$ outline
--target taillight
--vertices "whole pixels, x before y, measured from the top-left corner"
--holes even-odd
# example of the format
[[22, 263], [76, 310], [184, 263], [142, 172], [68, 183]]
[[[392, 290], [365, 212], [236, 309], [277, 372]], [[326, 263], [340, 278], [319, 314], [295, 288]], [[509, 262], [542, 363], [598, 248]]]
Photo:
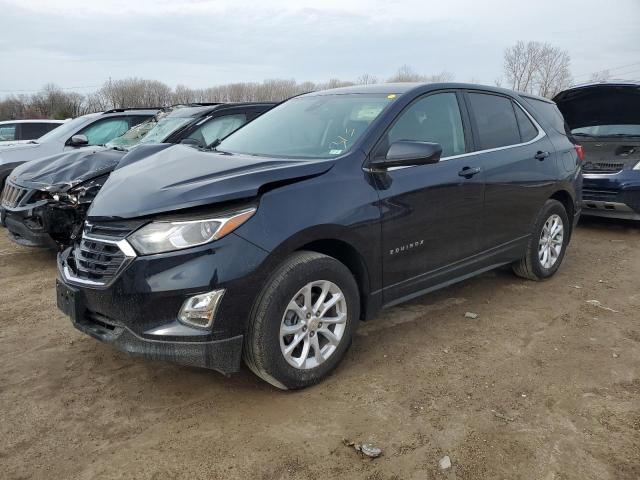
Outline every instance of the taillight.
[[579, 161], [582, 162], [584, 161], [584, 151], [583, 146], [577, 144], [575, 145], [574, 145], [576, 152], [578, 156]]

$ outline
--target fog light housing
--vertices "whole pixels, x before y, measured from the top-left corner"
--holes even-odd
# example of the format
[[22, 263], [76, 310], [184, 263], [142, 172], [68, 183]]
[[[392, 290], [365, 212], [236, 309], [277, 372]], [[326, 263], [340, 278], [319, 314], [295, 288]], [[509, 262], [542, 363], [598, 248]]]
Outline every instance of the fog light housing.
[[212, 326], [217, 308], [225, 292], [224, 288], [190, 297], [185, 300], [180, 310], [178, 317], [179, 321], [189, 326], [206, 329]]

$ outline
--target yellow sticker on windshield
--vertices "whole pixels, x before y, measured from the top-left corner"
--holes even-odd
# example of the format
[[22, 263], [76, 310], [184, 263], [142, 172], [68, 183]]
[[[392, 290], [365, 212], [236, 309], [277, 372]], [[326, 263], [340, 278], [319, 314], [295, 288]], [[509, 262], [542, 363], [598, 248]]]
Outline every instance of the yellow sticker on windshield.
[[395, 99], [397, 95], [395, 94], [390, 94], [386, 97], [389, 99]]

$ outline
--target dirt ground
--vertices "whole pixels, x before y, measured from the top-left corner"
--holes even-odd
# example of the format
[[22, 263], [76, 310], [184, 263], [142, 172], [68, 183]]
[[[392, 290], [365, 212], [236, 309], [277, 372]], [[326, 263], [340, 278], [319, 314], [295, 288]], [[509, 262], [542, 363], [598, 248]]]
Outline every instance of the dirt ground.
[[[14, 246], [0, 230], [0, 479], [175, 479], [454, 479], [635, 480], [640, 479], [640, 227], [626, 223], [590, 220], [581, 222], [560, 272], [550, 282], [534, 283], [518, 279], [507, 270], [495, 271], [389, 310], [372, 322], [363, 324], [343, 364], [324, 384], [299, 392], [279, 392], [244, 370], [230, 379], [216, 373], [131, 358], [76, 331], [55, 307], [53, 254]], [[371, 461], [343, 443], [343, 439], [373, 442], [384, 450], [381, 457]], [[437, 462], [448, 454], [453, 468], [440, 472]], [[477, 319], [464, 318], [467, 311], [479, 314]]]

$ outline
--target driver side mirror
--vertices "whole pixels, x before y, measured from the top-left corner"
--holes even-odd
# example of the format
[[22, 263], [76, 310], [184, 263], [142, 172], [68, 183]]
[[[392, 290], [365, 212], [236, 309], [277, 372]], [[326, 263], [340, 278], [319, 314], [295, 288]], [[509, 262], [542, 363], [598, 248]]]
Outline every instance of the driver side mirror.
[[370, 167], [377, 169], [387, 169], [393, 167], [422, 165], [439, 163], [442, 152], [442, 146], [437, 143], [403, 140], [392, 143], [388, 150], [385, 158], [374, 160], [370, 163]]
[[88, 138], [84, 135], [79, 135], [73, 135], [70, 140], [69, 144], [74, 147], [87, 146], [89, 143]]

